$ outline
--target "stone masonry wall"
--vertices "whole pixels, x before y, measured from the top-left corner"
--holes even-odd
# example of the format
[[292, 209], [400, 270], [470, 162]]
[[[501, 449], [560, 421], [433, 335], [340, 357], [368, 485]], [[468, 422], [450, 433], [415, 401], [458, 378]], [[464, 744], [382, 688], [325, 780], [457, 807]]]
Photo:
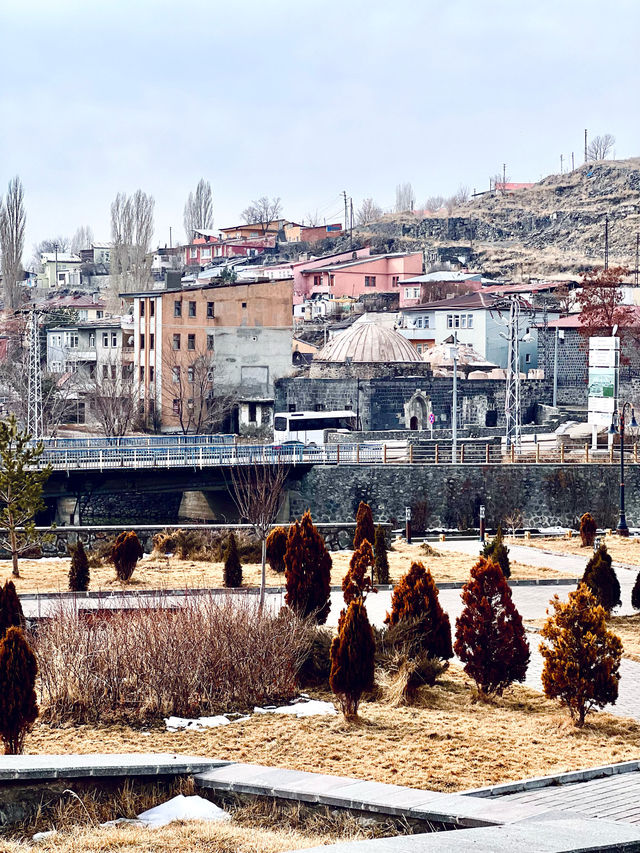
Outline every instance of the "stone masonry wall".
[[[480, 504], [485, 504], [488, 526], [494, 527], [516, 508], [523, 513], [525, 526], [574, 526], [583, 512], [590, 510], [601, 527], [615, 526], [618, 516], [619, 470], [617, 465], [584, 464], [580, 465], [430, 465], [398, 465], [384, 466], [348, 465], [314, 467], [290, 484], [290, 518], [298, 516], [309, 507], [317, 521], [335, 521], [354, 516], [361, 499], [371, 504], [375, 518], [404, 524], [405, 507], [410, 506], [420, 513], [427, 527], [464, 528], [478, 525]], [[630, 526], [640, 526], [640, 466], [629, 465], [626, 474], [627, 519]]]

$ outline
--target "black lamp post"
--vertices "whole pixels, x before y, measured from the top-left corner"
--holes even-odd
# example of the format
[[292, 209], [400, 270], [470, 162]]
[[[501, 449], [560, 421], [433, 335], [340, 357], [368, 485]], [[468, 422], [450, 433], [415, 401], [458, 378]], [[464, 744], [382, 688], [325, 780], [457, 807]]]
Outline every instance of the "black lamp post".
[[638, 425], [635, 418], [634, 408], [629, 402], [625, 402], [618, 410], [613, 412], [612, 420], [609, 432], [612, 435], [619, 431], [620, 437], [620, 515], [616, 533], [621, 536], [628, 537], [629, 533], [625, 515], [625, 494], [624, 471], [624, 444], [625, 422], [625, 413], [628, 406], [631, 412], [631, 420], [630, 427], [635, 429]]

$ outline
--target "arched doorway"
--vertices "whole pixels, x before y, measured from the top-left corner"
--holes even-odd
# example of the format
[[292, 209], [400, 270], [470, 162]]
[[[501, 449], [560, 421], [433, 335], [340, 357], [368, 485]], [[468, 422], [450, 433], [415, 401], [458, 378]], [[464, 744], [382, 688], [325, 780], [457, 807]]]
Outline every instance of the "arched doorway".
[[416, 431], [419, 429], [418, 422], [418, 418], [416, 415], [412, 415], [410, 419], [409, 428], [411, 430]]

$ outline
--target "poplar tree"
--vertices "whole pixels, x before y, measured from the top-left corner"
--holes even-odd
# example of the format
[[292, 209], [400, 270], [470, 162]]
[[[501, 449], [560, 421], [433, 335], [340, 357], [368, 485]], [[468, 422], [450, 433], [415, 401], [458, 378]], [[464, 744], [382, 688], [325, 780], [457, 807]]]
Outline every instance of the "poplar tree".
[[302, 618], [313, 616], [318, 624], [325, 624], [330, 608], [330, 589], [332, 561], [323, 539], [313, 524], [310, 512], [307, 510], [300, 520], [290, 525], [285, 556], [285, 568], [286, 588], [285, 603]]
[[373, 546], [375, 538], [375, 530], [371, 508], [366, 502], [360, 502], [356, 517], [356, 528], [353, 543], [354, 549], [357, 549], [364, 539], [368, 540]]
[[224, 586], [228, 588], [237, 588], [242, 586], [242, 566], [239, 558], [235, 534], [231, 532], [228, 537], [224, 565]]
[[4, 742], [5, 754], [13, 755], [22, 753], [26, 734], [32, 727], [38, 715], [38, 709], [35, 691], [35, 683], [37, 672], [37, 664], [35, 656], [27, 641], [21, 628], [11, 626], [0, 643], [0, 736]]
[[17, 627], [24, 628], [25, 622], [22, 607], [16, 591], [15, 585], [12, 580], [7, 580], [2, 588], [0, 586], [0, 639], [3, 638], [7, 630], [11, 627]]
[[363, 693], [374, 688], [374, 670], [375, 642], [372, 628], [369, 622], [366, 610], [361, 598], [355, 598], [340, 616], [337, 636], [333, 639], [330, 651], [331, 667], [329, 682], [332, 690], [337, 696], [346, 719], [356, 719], [360, 700]]
[[389, 567], [387, 554], [385, 532], [382, 526], [378, 525], [375, 531], [374, 554], [375, 552], [374, 567], [374, 577], [376, 582], [380, 584], [389, 584]]

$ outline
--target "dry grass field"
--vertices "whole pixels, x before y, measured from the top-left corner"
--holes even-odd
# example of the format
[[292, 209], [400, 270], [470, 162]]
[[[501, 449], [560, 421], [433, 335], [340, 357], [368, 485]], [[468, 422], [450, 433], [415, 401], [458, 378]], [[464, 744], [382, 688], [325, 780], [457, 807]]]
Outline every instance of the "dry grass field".
[[[57, 728], [38, 722], [24, 745], [26, 753], [107, 752], [178, 752], [301, 770], [308, 770], [443, 791], [455, 791], [499, 782], [640, 758], [640, 725], [631, 720], [600, 713], [590, 715], [583, 729], [574, 728], [565, 710], [533, 690], [519, 685], [512, 688], [501, 698], [490, 702], [478, 701], [475, 689], [459, 668], [452, 666], [434, 688], [422, 688], [418, 707], [393, 707], [383, 699], [361, 703], [359, 724], [347, 724], [341, 716], [298, 718], [255, 714], [248, 720], [209, 730], [169, 733], [162, 723], [144, 730], [123, 724], [101, 727], [71, 725]], [[313, 692], [318, 698], [331, 699], [331, 695]]]
[[[139, 563], [127, 588], [136, 589], [156, 589], [221, 587], [223, 583], [223, 564], [219, 562], [184, 560], [172, 557], [146, 555]], [[396, 582], [408, 571], [412, 561], [421, 560], [428, 566], [437, 582], [464, 581], [468, 579], [473, 560], [468, 554], [448, 551], [438, 556], [426, 556], [421, 545], [416, 543], [409, 545], [403, 540], [396, 540], [388, 554], [391, 581]], [[24, 559], [20, 561], [20, 579], [14, 579], [18, 593], [62, 591], [68, 590], [68, 574], [70, 559], [43, 559], [37, 560]], [[111, 590], [120, 588], [112, 564], [91, 569], [90, 590]], [[512, 566], [512, 578], [563, 577], [562, 572], [552, 568], [530, 566], [513, 561]], [[352, 551], [333, 552], [332, 585], [340, 585], [348, 567]], [[260, 582], [260, 564], [243, 565], [243, 586], [258, 586]], [[267, 565], [267, 586], [279, 586], [284, 584], [284, 575], [273, 572]], [[0, 583], [11, 576], [11, 562], [3, 559], [0, 563]]]
[[[517, 540], [507, 537], [507, 544], [515, 544], [557, 553], [584, 556], [585, 566], [592, 553], [592, 549], [588, 547], [582, 547], [579, 535], [574, 534], [571, 539], [559, 537], [542, 537], [529, 540], [518, 538]], [[613, 535], [601, 537], [601, 541], [605, 544], [614, 561], [640, 567], [640, 537], [635, 536], [626, 538]]]

